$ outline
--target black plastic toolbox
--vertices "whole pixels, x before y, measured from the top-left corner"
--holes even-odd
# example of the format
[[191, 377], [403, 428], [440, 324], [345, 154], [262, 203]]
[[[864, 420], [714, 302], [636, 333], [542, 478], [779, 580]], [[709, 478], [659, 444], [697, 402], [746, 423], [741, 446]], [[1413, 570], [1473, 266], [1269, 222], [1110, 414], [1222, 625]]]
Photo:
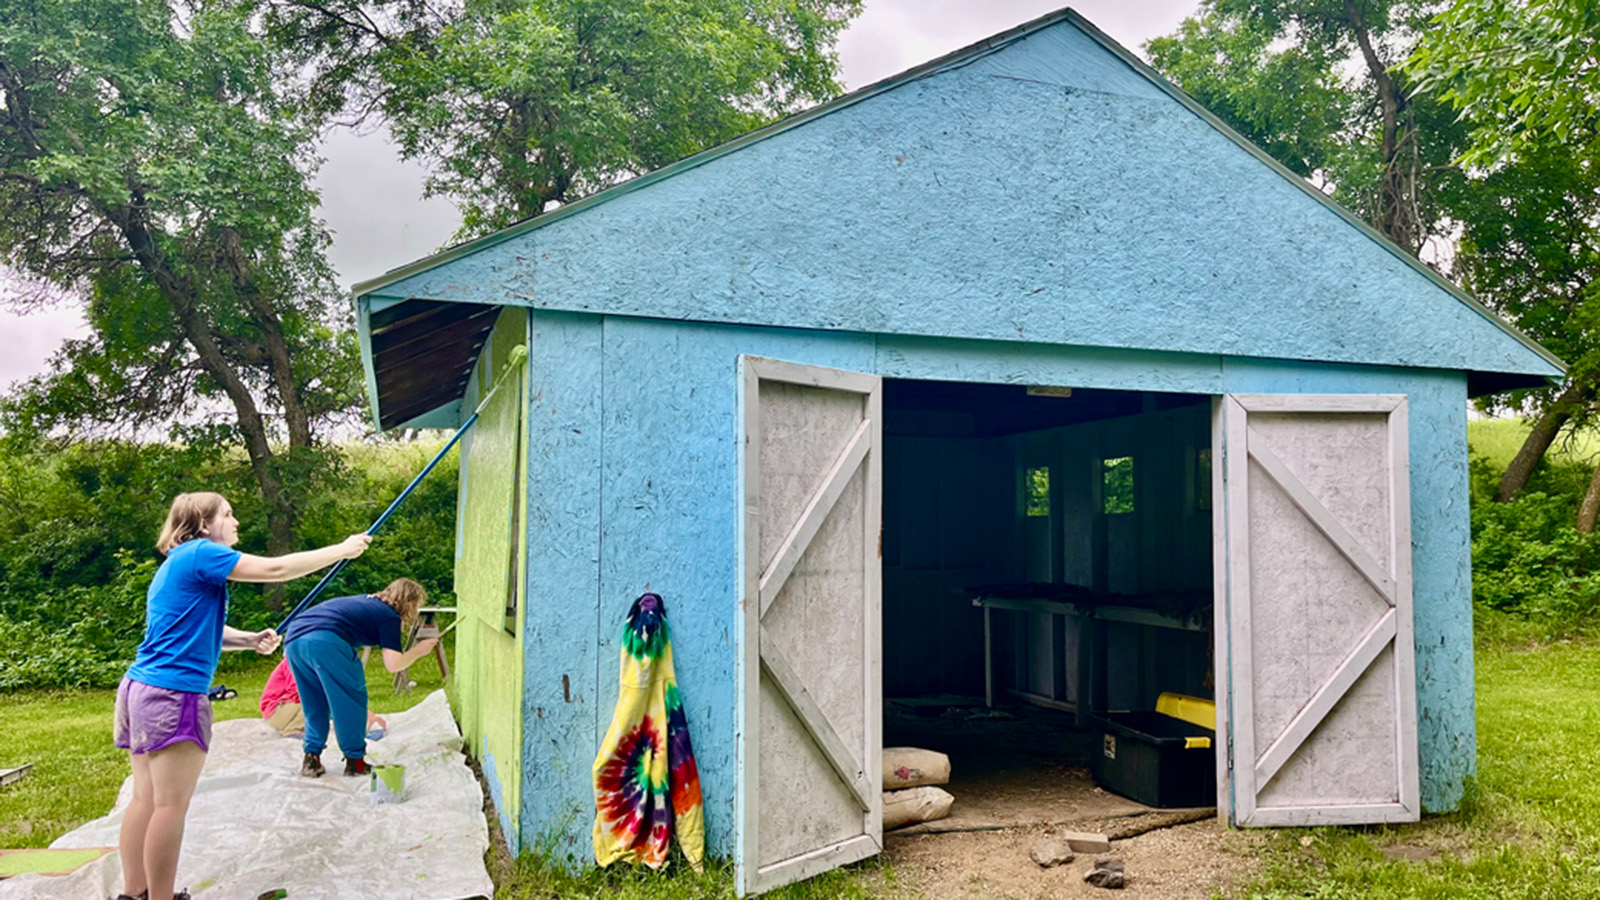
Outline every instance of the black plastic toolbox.
[[1100, 786], [1151, 807], [1164, 808], [1215, 806], [1216, 799], [1216, 774], [1214, 736], [1210, 729], [1156, 712], [1111, 712], [1093, 714], [1090, 718], [1099, 736], [1091, 747], [1091, 773]]

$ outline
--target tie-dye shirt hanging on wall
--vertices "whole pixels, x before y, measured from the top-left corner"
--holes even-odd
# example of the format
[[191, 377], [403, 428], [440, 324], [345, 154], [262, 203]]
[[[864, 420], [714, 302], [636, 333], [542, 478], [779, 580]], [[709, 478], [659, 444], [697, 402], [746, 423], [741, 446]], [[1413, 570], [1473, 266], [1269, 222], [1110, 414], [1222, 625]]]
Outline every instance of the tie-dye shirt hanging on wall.
[[596, 859], [602, 867], [618, 861], [637, 862], [659, 869], [666, 863], [669, 844], [675, 831], [680, 848], [692, 867], [700, 871], [704, 853], [704, 823], [701, 789], [681, 697], [676, 682], [663, 602], [658, 595], [646, 593], [632, 604], [622, 630], [619, 693], [613, 719], [593, 766], [597, 811], [592, 837]]

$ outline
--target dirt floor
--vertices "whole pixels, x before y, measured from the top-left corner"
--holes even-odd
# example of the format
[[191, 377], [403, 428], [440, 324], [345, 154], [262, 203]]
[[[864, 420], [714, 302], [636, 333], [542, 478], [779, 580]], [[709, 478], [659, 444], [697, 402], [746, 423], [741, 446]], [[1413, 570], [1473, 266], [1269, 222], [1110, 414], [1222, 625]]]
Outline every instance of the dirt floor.
[[[884, 854], [901, 886], [931, 898], [1038, 898], [1115, 896], [1082, 880], [1097, 858], [1116, 857], [1125, 861], [1128, 887], [1117, 896], [1148, 898], [1203, 898], [1250, 875], [1255, 835], [1220, 828], [1211, 809], [1155, 810], [1097, 787], [1086, 768], [1092, 735], [1074, 727], [1072, 714], [1020, 704], [992, 710], [960, 700], [950, 703], [889, 703], [885, 719], [885, 745], [924, 747], [951, 756], [951, 782], [944, 787], [956, 798], [948, 818], [888, 832]], [[1113, 838], [1108, 854], [1080, 854], [1074, 862], [1046, 870], [1029, 856], [1036, 841], [1063, 830], [1094, 832]]]

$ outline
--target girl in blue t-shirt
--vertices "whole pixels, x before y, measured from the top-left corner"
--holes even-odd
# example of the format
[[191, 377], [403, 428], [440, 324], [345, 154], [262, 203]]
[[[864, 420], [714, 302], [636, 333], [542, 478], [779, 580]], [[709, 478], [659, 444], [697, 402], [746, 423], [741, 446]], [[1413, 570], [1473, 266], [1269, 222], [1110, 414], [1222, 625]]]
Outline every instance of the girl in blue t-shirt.
[[231, 549], [238, 539], [238, 523], [227, 500], [217, 493], [199, 492], [176, 496], [156, 544], [165, 557], [147, 593], [146, 631], [134, 662], [119, 686], [114, 714], [116, 747], [129, 750], [134, 782], [133, 796], [124, 813], [119, 839], [125, 891], [117, 900], [189, 900], [188, 891], [173, 893], [185, 817], [209, 748], [212, 717], [207, 693], [222, 649], [273, 653], [280, 639], [274, 631], [246, 632], [226, 626], [227, 581], [270, 583], [290, 581], [342, 560], [360, 557], [372, 539], [366, 534], [353, 535], [337, 545], [273, 558], [248, 555]]
[[365, 760], [368, 698], [365, 671], [357, 654], [361, 646], [381, 647], [385, 669], [398, 673], [433, 650], [438, 638], [421, 639], [410, 651], [402, 651], [402, 626], [414, 622], [427, 594], [421, 584], [409, 578], [398, 578], [377, 594], [333, 598], [306, 610], [292, 620], [285, 633], [285, 654], [299, 692], [304, 723], [302, 776], [319, 777], [325, 772], [320, 756], [326, 746], [330, 718], [345, 761], [344, 775], [365, 775], [371, 770]]

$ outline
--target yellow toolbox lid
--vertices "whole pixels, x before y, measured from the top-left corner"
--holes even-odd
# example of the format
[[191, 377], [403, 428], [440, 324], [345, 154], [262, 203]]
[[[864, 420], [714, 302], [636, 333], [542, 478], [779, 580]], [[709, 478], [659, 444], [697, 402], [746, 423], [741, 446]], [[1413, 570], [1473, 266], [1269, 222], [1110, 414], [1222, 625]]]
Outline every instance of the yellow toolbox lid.
[[1214, 701], [1176, 693], [1166, 692], [1159, 695], [1156, 707], [1156, 712], [1215, 731], [1215, 706]]

